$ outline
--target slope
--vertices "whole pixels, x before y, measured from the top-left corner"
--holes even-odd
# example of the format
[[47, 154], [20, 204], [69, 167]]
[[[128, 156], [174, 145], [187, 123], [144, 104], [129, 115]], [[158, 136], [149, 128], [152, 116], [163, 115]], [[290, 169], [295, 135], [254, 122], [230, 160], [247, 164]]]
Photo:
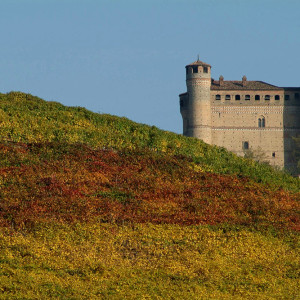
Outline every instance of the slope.
[[213, 147], [195, 139], [187, 138], [121, 118], [93, 113], [81, 108], [72, 108], [24, 94], [15, 92], [0, 96], [0, 291], [3, 299], [241, 299], [296, 299], [299, 280], [299, 180], [279, 171], [236, 156], [221, 148]]
[[154, 151], [186, 156], [191, 158], [196, 165], [204, 171], [220, 174], [234, 174], [238, 176], [249, 177], [256, 181], [271, 185], [275, 188], [282, 188], [296, 191], [300, 191], [300, 181], [282, 172], [275, 170], [270, 166], [241, 158], [223, 148], [208, 145], [199, 140], [160, 130], [154, 127], [135, 123], [127, 119], [108, 115], [97, 114], [80, 107], [67, 107], [55, 102], [47, 102], [37, 97], [19, 92], [13, 92], [6, 94], [0, 94], [0, 137], [4, 140], [29, 143], [59, 141], [69, 143], [82, 143], [95, 148], [101, 148], [121, 150], [126, 149], [150, 149]]

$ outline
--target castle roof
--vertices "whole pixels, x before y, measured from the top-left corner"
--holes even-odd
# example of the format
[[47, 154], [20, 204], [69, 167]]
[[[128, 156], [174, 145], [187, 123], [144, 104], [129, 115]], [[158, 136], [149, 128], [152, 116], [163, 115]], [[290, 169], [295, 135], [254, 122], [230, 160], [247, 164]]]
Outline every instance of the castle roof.
[[300, 91], [300, 87], [282, 87], [282, 89], [290, 91]]
[[269, 84], [265, 82], [261, 81], [248, 81], [248, 79], [244, 85], [243, 86], [243, 81], [222, 81], [221, 85], [220, 86], [220, 81], [212, 80], [211, 86], [211, 90], [283, 90], [283, 88]]
[[199, 60], [196, 61], [187, 65], [186, 67], [191, 66], [206, 66], [210, 67], [212, 66], [208, 64]]

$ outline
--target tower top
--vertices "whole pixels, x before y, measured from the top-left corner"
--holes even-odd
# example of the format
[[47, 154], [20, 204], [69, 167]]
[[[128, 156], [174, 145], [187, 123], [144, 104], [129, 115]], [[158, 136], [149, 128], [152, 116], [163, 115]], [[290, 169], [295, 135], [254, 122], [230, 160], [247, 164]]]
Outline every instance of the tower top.
[[197, 61], [194, 62], [187, 65], [186, 67], [191, 66], [204, 66], [212, 68], [210, 67], [212, 66], [204, 62], [199, 60], [199, 55]]

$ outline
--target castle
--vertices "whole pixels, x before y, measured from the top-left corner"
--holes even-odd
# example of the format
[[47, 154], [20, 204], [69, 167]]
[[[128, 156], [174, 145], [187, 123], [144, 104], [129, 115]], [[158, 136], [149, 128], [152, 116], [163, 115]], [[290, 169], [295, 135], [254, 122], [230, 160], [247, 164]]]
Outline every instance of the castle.
[[260, 81], [248, 81], [245, 75], [241, 81], [226, 81], [221, 75], [218, 80], [211, 79], [211, 65], [198, 60], [186, 66], [186, 78], [187, 92], [179, 95], [180, 99], [180, 110], [183, 120], [183, 135], [201, 139], [206, 143], [224, 147], [240, 156], [250, 154], [260, 160], [269, 162], [271, 165], [286, 169], [293, 173], [296, 173], [296, 161], [294, 155], [294, 142], [293, 137], [300, 135], [300, 87], [279, 87]]

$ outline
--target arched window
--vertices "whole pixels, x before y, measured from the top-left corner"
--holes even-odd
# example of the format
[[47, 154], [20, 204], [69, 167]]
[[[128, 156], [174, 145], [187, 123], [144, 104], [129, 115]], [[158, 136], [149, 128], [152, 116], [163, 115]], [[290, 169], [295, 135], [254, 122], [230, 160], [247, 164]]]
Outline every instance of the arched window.
[[225, 100], [230, 100], [231, 96], [230, 98], [230, 95], [226, 95], [225, 98]]
[[221, 95], [217, 94], [215, 97], [215, 100], [221, 100]]
[[194, 66], [192, 67], [193, 73], [198, 73], [198, 66]]
[[255, 95], [255, 100], [260, 100], [260, 95]]
[[235, 100], [240, 100], [240, 95], [235, 95]]
[[265, 95], [265, 100], [270, 100], [270, 95]]
[[275, 100], [280, 100], [280, 95], [275, 95]]
[[245, 100], [250, 100], [250, 95], [245, 95]]
[[243, 143], [242, 141], [242, 147], [244, 150], [248, 150], [249, 148], [249, 142], [248, 141], [244, 141]]
[[263, 116], [259, 118], [258, 121], [258, 127], [262, 128], [265, 127], [266, 121], [265, 123], [265, 119]]

